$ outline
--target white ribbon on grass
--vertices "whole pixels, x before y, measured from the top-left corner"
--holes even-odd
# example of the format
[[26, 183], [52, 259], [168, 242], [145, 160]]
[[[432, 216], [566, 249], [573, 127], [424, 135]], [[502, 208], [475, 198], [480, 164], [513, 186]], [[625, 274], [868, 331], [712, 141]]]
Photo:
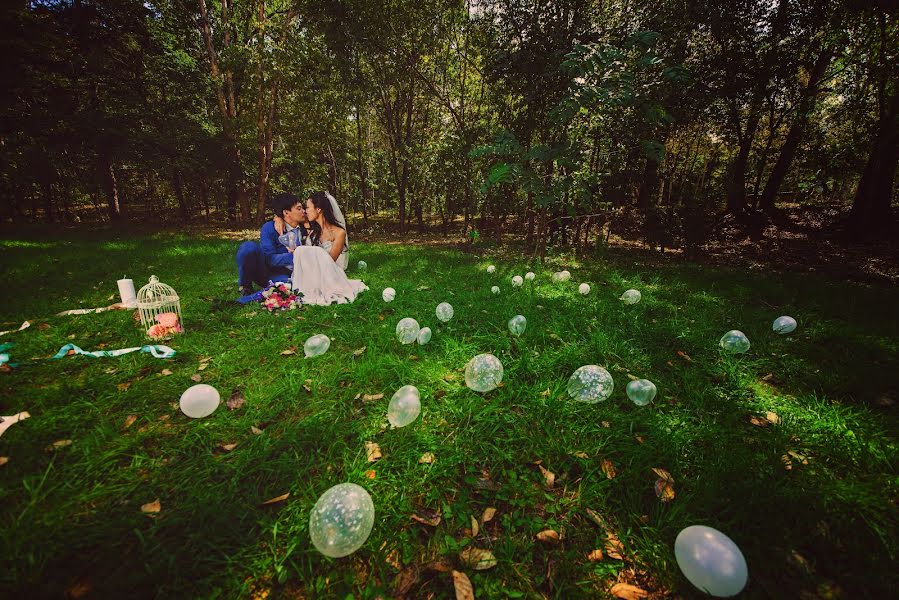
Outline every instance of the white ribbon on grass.
[[116, 357], [125, 354], [139, 351], [149, 353], [154, 357], [163, 359], [170, 358], [176, 355], [176, 351], [168, 346], [162, 345], [150, 345], [107, 351], [103, 350], [93, 351], [86, 351], [73, 344], [67, 344], [60, 349], [55, 356], [51, 357], [50, 360], [60, 359], [66, 356], [71, 350], [75, 354], [89, 356], [94, 358], [107, 357]]

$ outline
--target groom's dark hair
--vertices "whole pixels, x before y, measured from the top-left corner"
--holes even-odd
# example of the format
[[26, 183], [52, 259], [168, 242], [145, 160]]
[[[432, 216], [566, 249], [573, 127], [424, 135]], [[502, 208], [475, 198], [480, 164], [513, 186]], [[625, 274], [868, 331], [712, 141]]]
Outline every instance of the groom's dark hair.
[[283, 218], [284, 216], [284, 211], [289, 211], [295, 204], [302, 202], [297, 196], [288, 192], [275, 195], [272, 199], [272, 208], [276, 216]]

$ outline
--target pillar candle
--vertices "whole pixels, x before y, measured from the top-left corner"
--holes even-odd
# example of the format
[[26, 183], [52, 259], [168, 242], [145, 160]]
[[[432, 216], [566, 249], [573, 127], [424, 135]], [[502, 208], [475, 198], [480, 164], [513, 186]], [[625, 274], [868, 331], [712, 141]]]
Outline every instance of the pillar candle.
[[117, 281], [119, 291], [122, 304], [130, 308], [136, 307], [137, 301], [134, 284], [132, 279], [121, 279]]

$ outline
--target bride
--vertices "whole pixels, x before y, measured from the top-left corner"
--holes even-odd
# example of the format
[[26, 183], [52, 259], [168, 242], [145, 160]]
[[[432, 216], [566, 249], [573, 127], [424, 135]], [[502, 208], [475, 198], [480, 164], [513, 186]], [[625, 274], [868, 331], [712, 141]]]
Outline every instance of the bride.
[[328, 192], [316, 192], [306, 200], [306, 216], [311, 225], [311, 246], [299, 246], [293, 251], [294, 265], [292, 277], [292, 287], [303, 293], [303, 302], [307, 304], [323, 305], [353, 302], [357, 295], [368, 288], [362, 281], [348, 279], [344, 272], [348, 264], [348, 244], [345, 220], [335, 199]]

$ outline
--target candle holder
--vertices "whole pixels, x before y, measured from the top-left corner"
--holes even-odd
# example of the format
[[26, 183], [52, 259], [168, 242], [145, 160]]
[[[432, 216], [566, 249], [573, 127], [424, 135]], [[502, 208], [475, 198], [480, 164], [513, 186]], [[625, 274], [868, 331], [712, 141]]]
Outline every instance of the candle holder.
[[148, 337], [154, 340], [161, 340], [166, 339], [177, 333], [183, 333], [184, 329], [179, 297], [173, 288], [159, 281], [159, 279], [154, 275], [149, 278], [149, 283], [141, 288], [137, 295], [137, 306], [143, 326]]

